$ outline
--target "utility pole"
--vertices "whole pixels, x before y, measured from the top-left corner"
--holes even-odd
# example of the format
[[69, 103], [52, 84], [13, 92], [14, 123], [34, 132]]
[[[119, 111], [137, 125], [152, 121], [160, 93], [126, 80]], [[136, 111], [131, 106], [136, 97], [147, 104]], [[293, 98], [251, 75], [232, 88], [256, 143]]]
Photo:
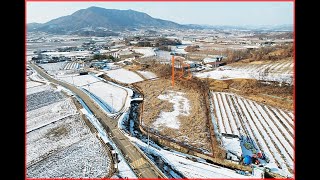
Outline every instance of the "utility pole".
[[149, 155], [149, 127], [148, 125], [147, 137], [148, 135], [147, 148], [147, 152]]
[[74, 86], [74, 82], [73, 75], [71, 76], [72, 78], [73, 84]]
[[172, 85], [174, 88], [174, 81], [175, 71], [174, 73], [175, 69], [175, 62], [174, 55], [172, 55]]

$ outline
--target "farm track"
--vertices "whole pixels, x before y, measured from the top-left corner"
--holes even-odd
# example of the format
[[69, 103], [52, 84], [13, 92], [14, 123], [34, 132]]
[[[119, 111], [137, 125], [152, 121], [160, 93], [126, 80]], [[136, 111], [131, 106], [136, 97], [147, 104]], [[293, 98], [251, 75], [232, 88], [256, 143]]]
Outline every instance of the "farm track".
[[[229, 131], [223, 128], [229, 125], [232, 133], [236, 134], [238, 133], [245, 134], [253, 140], [254, 144], [256, 144], [258, 148], [268, 156], [271, 162], [275, 163], [279, 168], [286, 172], [292, 172], [294, 165], [294, 123], [292, 119], [293, 114], [290, 112], [284, 111], [280, 109], [257, 103], [234, 94], [211, 91], [214, 108], [214, 113], [218, 117], [214, 118], [218, 121], [217, 125], [220, 133], [226, 133]], [[238, 129], [243, 130], [242, 132], [237, 131]]]

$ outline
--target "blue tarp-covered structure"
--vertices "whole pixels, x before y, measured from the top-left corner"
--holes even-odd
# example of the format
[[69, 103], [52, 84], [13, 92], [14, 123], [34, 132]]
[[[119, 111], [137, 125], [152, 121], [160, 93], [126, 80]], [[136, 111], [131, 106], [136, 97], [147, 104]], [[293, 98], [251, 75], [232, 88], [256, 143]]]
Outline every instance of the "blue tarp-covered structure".
[[246, 155], [243, 160], [243, 162], [246, 166], [247, 165], [251, 164], [252, 160], [250, 156], [248, 155]]

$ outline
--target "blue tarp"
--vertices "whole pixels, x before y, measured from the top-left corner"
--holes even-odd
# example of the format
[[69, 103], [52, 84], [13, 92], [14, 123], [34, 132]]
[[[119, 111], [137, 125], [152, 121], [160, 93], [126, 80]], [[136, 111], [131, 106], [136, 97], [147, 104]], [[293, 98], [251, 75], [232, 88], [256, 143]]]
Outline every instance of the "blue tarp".
[[251, 164], [252, 160], [250, 156], [248, 155], [246, 155], [243, 160], [244, 164], [247, 165]]

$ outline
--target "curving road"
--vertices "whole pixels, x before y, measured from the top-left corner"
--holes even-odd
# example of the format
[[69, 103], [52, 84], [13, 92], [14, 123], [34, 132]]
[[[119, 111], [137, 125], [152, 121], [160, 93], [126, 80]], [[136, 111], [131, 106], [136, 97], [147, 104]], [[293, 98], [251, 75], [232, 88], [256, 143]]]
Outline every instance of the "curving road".
[[40, 68], [34, 64], [29, 64], [32, 68], [38, 72], [41, 76], [52, 82], [60, 85], [70, 90], [75, 94], [79, 96], [86, 104], [99, 120], [106, 130], [107, 128], [111, 134], [111, 137], [109, 137], [116, 145], [121, 151], [123, 155], [126, 159], [128, 163], [134, 171], [139, 178], [166, 178], [164, 174], [158, 170], [156, 166], [148, 161], [143, 154], [139, 152], [136, 148], [124, 134], [118, 129], [117, 124], [117, 120], [112, 119], [107, 116], [93, 101], [89, 96], [79, 89], [69, 84], [55, 79], [50, 76], [46, 73]]

